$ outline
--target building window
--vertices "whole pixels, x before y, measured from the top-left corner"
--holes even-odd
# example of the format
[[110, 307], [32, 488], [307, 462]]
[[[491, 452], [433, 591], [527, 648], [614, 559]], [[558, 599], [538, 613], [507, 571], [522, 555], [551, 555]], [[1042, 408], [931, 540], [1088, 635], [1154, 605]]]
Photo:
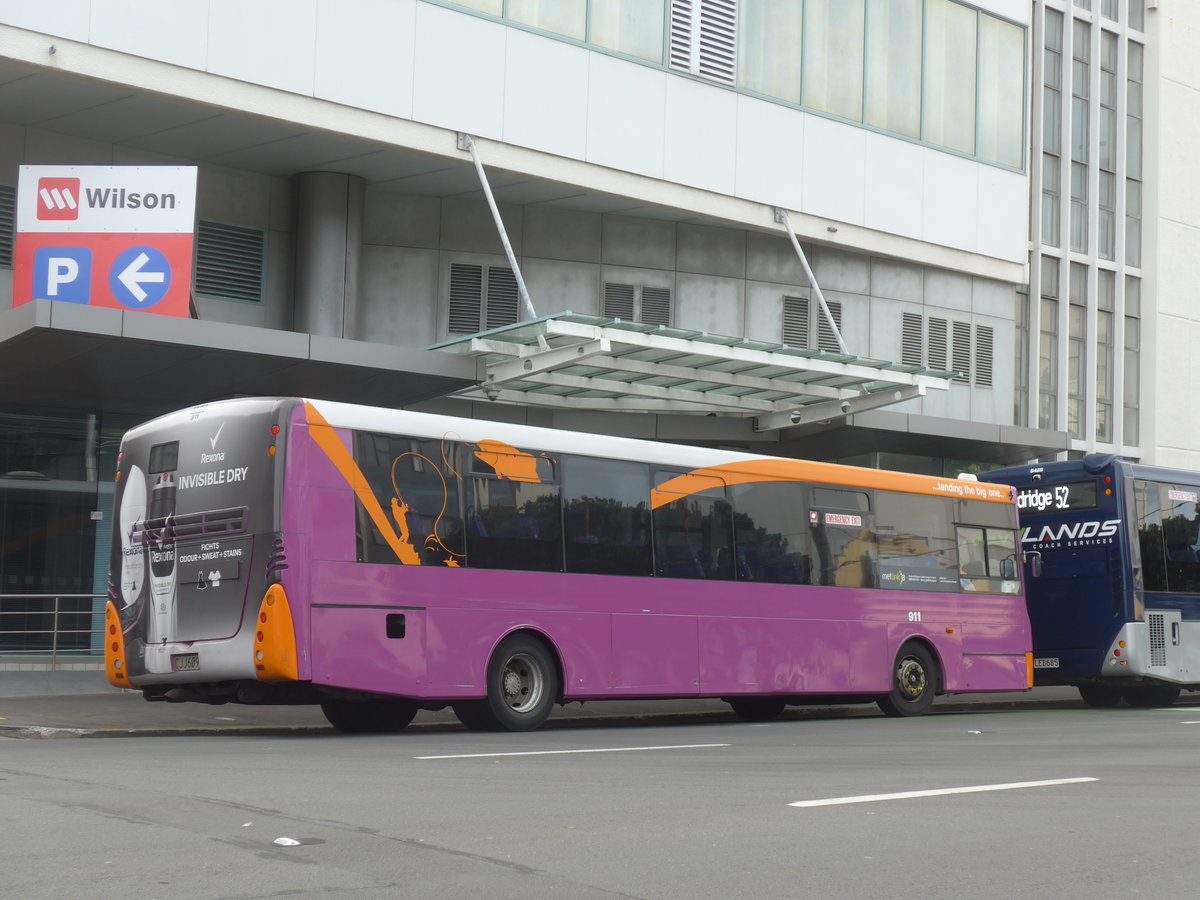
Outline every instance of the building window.
[[195, 291], [199, 295], [229, 300], [259, 303], [263, 297], [266, 235], [259, 229], [210, 221], [200, 220], [197, 226]]
[[512, 270], [506, 266], [493, 266], [453, 263], [450, 268], [450, 278], [448, 312], [448, 329], [450, 333], [471, 334], [516, 323], [520, 306], [518, 286]]
[[862, 121], [864, 28], [864, 0], [808, 0], [805, 4], [804, 37], [802, 54], [804, 74], [803, 102], [805, 106], [855, 121]]
[[1054, 430], [1058, 428], [1057, 398], [1058, 394], [1058, 300], [1060, 291], [1059, 260], [1052, 257], [1043, 257], [1041, 271], [1041, 300], [1039, 306], [1039, 379], [1038, 428]]
[[1073, 26], [1072, 101], [1071, 114], [1071, 186], [1070, 249], [1077, 252], [1088, 252], [1088, 170], [1090, 71], [1090, 26], [1085, 22], [1075, 19]]
[[1029, 405], [1029, 355], [1030, 351], [1029, 328], [1029, 295], [1027, 290], [1019, 290], [1016, 295], [1014, 315], [1015, 332], [1014, 349], [1015, 374], [1014, 383], [1014, 422], [1020, 426], [1028, 425]]
[[627, 321], [655, 325], [670, 326], [672, 321], [672, 297], [670, 289], [605, 282], [602, 303], [602, 315]]
[[1020, 168], [1024, 159], [1025, 139], [1023, 124], [1010, 114], [1011, 110], [1022, 107], [1024, 100], [1024, 61], [1025, 35], [1023, 29], [990, 16], [980, 16], [978, 121], [979, 125], [979, 153], [984, 157], [1014, 168]]
[[1045, 15], [1045, 32], [1043, 101], [1042, 212], [1042, 242], [1051, 246], [1060, 247], [1061, 210], [1062, 100], [1062, 61], [1063, 15], [1058, 11], [1047, 9]]
[[507, 0], [507, 15], [511, 21], [531, 26], [538, 29], [582, 41], [586, 36], [586, 26], [587, 0]]
[[1141, 267], [1142, 200], [1143, 70], [1144, 50], [1141, 44], [1128, 42], [1126, 170], [1125, 264], [1131, 266]]
[[1068, 389], [1067, 412], [1067, 428], [1073, 437], [1084, 439], [1085, 419], [1085, 398], [1087, 379], [1085, 370], [1087, 333], [1086, 325], [1087, 313], [1087, 266], [1071, 262], [1069, 271], [1068, 350], [1068, 364], [1067, 377]]
[[654, 63], [662, 63], [664, 54], [665, 0], [589, 0], [589, 42], [598, 46]]
[[923, 86], [924, 138], [931, 143], [968, 154], [975, 154], [975, 124], [977, 21], [977, 11], [947, 0], [928, 0], [926, 7], [925, 81]]
[[1097, 286], [1096, 367], [1096, 440], [1106, 442], [1113, 442], [1113, 387], [1115, 283], [1115, 272], [1108, 270], [1099, 270]]
[[865, 115], [868, 124], [896, 133], [913, 137], [920, 137], [921, 92], [922, 0], [873, 0], [868, 5], [866, 15], [866, 50], [867, 68], [865, 98]]
[[803, 3], [780, 4], [771, 0], [743, 0], [739, 8], [739, 45], [738, 84], [747, 90], [797, 104], [801, 101], [802, 56], [794, 50], [802, 45]]
[[1127, 446], [1137, 446], [1140, 439], [1139, 422], [1140, 374], [1140, 279], [1126, 276], [1125, 282], [1124, 363], [1123, 369], [1124, 379], [1122, 395], [1123, 411], [1123, 426], [1122, 441]]

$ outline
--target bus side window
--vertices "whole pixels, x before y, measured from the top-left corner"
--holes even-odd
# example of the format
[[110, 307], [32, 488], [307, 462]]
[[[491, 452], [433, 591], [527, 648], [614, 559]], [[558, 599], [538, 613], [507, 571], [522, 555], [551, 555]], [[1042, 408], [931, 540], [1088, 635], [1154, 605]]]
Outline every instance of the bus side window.
[[1018, 589], [1016, 559], [1017, 545], [1016, 532], [1010, 529], [959, 525], [956, 529], [959, 564], [960, 587], [963, 591], [990, 593], [1015, 593]]
[[812, 560], [812, 538], [806, 516], [806, 485], [794, 482], [765, 482], [739, 485], [730, 489], [734, 508], [735, 540], [731, 562], [738, 580], [801, 584], [809, 583]]
[[[718, 479], [712, 478], [715, 487], [681, 495], [653, 511], [655, 574], [666, 577], [730, 580], [735, 577], [730, 551], [733, 546], [732, 509], [725, 497], [725, 487]], [[681, 473], [658, 472], [655, 479], [657, 486], [671, 480]]]
[[879, 489], [875, 494], [876, 506], [875, 516], [880, 587], [893, 589], [939, 591], [958, 591], [958, 578], [952, 506], [940, 498]]
[[[477, 475], [468, 479], [466, 519], [467, 567], [478, 568], [513, 569], [535, 571], [562, 571], [563, 564], [559, 486], [551, 481], [556, 475], [553, 459], [525, 454], [512, 457], [525, 467], [505, 470], [508, 459], [499, 459], [498, 476]], [[505, 475], [505, 471], [515, 471], [523, 477], [515, 480]], [[537, 460], [535, 472], [531, 460]], [[535, 476], [541, 480], [524, 480]]]
[[813, 583], [851, 587], [876, 587], [878, 579], [875, 542], [869, 497], [865, 492], [831, 488], [817, 487], [812, 490], [812, 508], [809, 513], [811, 530], [820, 567], [813, 574]]
[[650, 474], [647, 464], [617, 460], [570, 456], [563, 459], [563, 501], [566, 571], [580, 573], [649, 576], [653, 571], [649, 508]]

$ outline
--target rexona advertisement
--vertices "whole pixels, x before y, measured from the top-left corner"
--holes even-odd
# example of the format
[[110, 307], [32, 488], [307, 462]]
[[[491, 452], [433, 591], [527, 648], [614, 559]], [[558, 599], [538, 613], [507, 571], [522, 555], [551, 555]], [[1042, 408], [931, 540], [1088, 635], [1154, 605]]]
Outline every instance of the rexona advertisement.
[[17, 231], [14, 249], [13, 306], [19, 306], [34, 300], [47, 300], [184, 317], [188, 315], [194, 239], [196, 167], [20, 166], [17, 205]]
[[[130, 675], [198, 669], [199, 657], [190, 646], [193, 641], [230, 640], [242, 627], [254, 559], [256, 525], [271, 521], [273, 477], [259, 430], [237, 428], [233, 420], [208, 414], [203, 405], [178, 416], [172, 427], [146, 436], [134, 430], [125, 439], [117, 480], [116, 521], [112, 552], [113, 598], [124, 627]], [[252, 589], [260, 599], [264, 585], [257, 582]], [[272, 403], [262, 401], [256, 408], [267, 411]]]

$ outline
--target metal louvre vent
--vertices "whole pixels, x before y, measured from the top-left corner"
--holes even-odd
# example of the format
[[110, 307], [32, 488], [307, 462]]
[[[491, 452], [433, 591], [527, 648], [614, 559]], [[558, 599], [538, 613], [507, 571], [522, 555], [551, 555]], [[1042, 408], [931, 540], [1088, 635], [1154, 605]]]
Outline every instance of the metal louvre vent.
[[1164, 617], [1162, 613], [1147, 612], [1147, 623], [1151, 653], [1149, 662], [1153, 666], [1167, 666], [1166, 643], [1166, 631]]
[[953, 328], [952, 367], [962, 374], [955, 378], [956, 381], [969, 381], [971, 369], [971, 328], [968, 322], [954, 321]]
[[730, 84], [734, 84], [737, 40], [737, 10], [735, 0], [701, 0], [699, 74], [711, 79]]
[[808, 349], [809, 345], [810, 323], [810, 307], [808, 298], [785, 296], [783, 300], [783, 319], [782, 342], [792, 347]]
[[519, 321], [520, 297], [516, 279], [511, 269], [505, 266], [487, 266], [476, 264], [452, 263], [450, 269], [448, 304], [448, 329], [450, 333], [468, 334], [512, 324]]
[[633, 321], [635, 313], [635, 286], [631, 284], [611, 283], [604, 283], [603, 315], [628, 321]]
[[11, 267], [13, 263], [13, 248], [15, 237], [15, 215], [16, 191], [14, 187], [7, 185], [0, 185], [0, 266]]
[[901, 351], [901, 362], [910, 365], [922, 365], [923, 345], [922, 339], [923, 321], [919, 314], [909, 313], [902, 313]]
[[196, 292], [203, 295], [258, 303], [262, 301], [265, 252], [265, 233], [259, 229], [208, 221], [200, 220], [197, 227], [196, 246]]
[[928, 365], [932, 368], [947, 369], [948, 331], [948, 321], [943, 318], [935, 318], [931, 317], [928, 322]]
[[670, 63], [671, 67], [688, 71], [692, 70], [692, 53], [693, 49], [692, 30], [693, 6], [692, 0], [672, 0], [670, 12]]
[[976, 332], [975, 384], [981, 386], [993, 386], [994, 339], [994, 329], [989, 326], [976, 325]]
[[451, 263], [450, 274], [448, 315], [448, 328], [451, 333], [471, 334], [480, 331], [482, 303], [482, 266]]
[[734, 84], [736, 75], [737, 9], [736, 0], [672, 0], [670, 10], [670, 67], [726, 84]]
[[[817, 347], [821, 350], [834, 353], [840, 353], [841, 349], [836, 335], [822, 311], [818, 317], [817, 340]], [[842, 303], [834, 301], [826, 301], [830, 314], [839, 332], [842, 332]]]
[[671, 291], [665, 288], [642, 287], [641, 320], [644, 324], [670, 326], [672, 309], [671, 302]]
[[490, 329], [515, 323], [519, 318], [519, 291], [515, 276], [511, 269], [502, 267], [488, 267], [485, 327]]

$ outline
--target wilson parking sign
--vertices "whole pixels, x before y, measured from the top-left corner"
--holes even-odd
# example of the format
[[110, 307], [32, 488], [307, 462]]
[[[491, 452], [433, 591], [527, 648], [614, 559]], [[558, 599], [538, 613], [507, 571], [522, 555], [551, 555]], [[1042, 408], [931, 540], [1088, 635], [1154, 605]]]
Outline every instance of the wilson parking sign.
[[177, 316], [188, 316], [194, 239], [196, 167], [103, 167], [21, 166], [18, 191], [13, 294], [13, 306], [40, 299]]

